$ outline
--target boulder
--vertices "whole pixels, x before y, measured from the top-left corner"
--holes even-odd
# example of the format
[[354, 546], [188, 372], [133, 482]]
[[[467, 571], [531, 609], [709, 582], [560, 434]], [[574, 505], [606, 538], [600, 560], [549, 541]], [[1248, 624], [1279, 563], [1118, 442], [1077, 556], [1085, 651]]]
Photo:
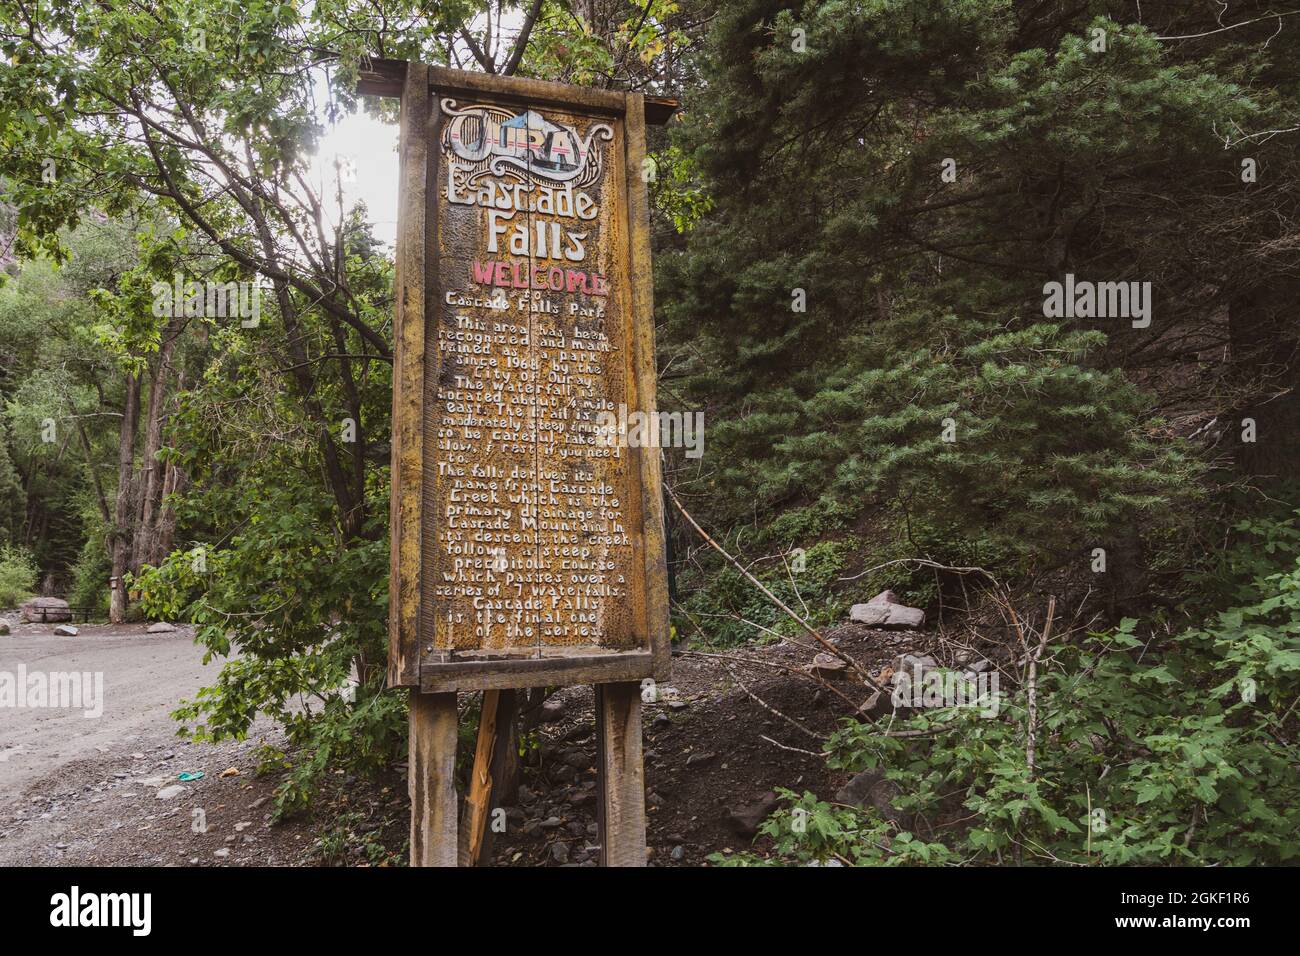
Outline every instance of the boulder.
[[11, 632], [11, 627], [8, 621], [4, 618], [0, 618], [0, 636], [8, 636]]
[[816, 655], [812, 663], [805, 666], [804, 670], [813, 675], [826, 680], [838, 679], [844, 676], [848, 667], [847, 663], [831, 654], [822, 652]]
[[30, 600], [21, 606], [20, 613], [22, 620], [29, 623], [55, 623], [72, 621], [73, 616], [67, 602], [59, 598], [47, 597], [38, 597]]
[[890, 590], [886, 590], [871, 598], [867, 603], [853, 605], [850, 611], [851, 620], [870, 626], [887, 629], [914, 629], [924, 625], [925, 615], [923, 610], [904, 605], [899, 602], [896, 594]]
[[874, 598], [872, 602], [853, 605], [850, 610], [850, 616], [853, 621], [872, 627], [884, 629], [916, 629], [922, 627], [925, 621], [925, 614], [923, 610], [899, 604], [887, 603], [876, 603]]
[[858, 712], [863, 716], [869, 719], [876, 719], [891, 714], [894, 710], [891, 695], [875, 690], [859, 707]]
[[73, 637], [78, 636], [79, 632], [76, 627], [65, 624], [57, 626], [52, 633], [57, 636]]
[[561, 761], [567, 764], [576, 770], [580, 771], [585, 770], [594, 764], [593, 757], [579, 750], [574, 749], [564, 752], [561, 756]]
[[158, 622], [151, 625], [147, 628], [147, 633], [152, 634], [173, 633], [178, 629], [167, 622]]
[[873, 807], [885, 818], [896, 822], [899, 818], [899, 812], [893, 805], [893, 800], [902, 793], [898, 785], [886, 779], [881, 771], [868, 770], [855, 775], [836, 795], [835, 800], [839, 803], [860, 808]]
[[763, 821], [780, 804], [775, 792], [768, 791], [753, 802], [729, 809], [726, 815], [726, 823], [738, 836], [750, 838], [756, 835], [758, 828]]
[[541, 705], [539, 718], [539, 722], [543, 724], [553, 723], [563, 719], [566, 713], [566, 709], [563, 701], [553, 698], [547, 700]]

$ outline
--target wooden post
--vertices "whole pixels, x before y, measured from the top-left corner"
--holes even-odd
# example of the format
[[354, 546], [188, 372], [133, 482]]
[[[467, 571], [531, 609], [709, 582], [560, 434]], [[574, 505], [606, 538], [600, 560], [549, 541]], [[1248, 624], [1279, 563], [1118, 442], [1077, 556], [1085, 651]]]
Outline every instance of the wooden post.
[[421, 618], [425, 603], [422, 552], [427, 535], [426, 522], [432, 522], [435, 516], [425, 514], [423, 498], [425, 443], [424, 409], [426, 333], [426, 233], [429, 223], [427, 210], [430, 100], [426, 67], [414, 63], [403, 71], [400, 128], [400, 185], [394, 294], [395, 300], [390, 511], [390, 558], [388, 686], [420, 686]]
[[646, 834], [640, 686], [635, 681], [595, 685], [599, 786], [598, 822], [601, 845], [601, 866], [646, 866]]
[[461, 820], [459, 866], [479, 866], [490, 856], [495, 836], [492, 816], [496, 809], [513, 803], [517, 795], [520, 764], [517, 743], [519, 732], [519, 716], [518, 695], [514, 690], [484, 691], [474, 763]]
[[410, 866], [442, 866], [453, 867], [457, 865], [457, 798], [454, 776], [457, 741], [457, 702], [455, 693], [424, 694], [414, 689], [411, 694], [408, 773], [411, 802]]
[[491, 773], [491, 764], [498, 732], [498, 708], [503, 691], [490, 690], [483, 691], [475, 756], [466, 797], [459, 851], [459, 865], [469, 867], [477, 866], [482, 851], [495, 783]]

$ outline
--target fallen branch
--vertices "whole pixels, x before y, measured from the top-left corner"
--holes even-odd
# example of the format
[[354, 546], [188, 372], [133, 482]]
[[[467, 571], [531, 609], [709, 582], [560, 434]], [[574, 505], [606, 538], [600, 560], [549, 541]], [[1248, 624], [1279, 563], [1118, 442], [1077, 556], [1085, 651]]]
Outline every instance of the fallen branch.
[[862, 705], [856, 704], [845, 694], [825, 679], [813, 672], [778, 662], [770, 662], [748, 657], [731, 654], [720, 654], [692, 651], [680, 651], [680, 656], [731, 661], [776, 669], [798, 676], [808, 678], [840, 698], [856, 712], [860, 711]]
[[750, 690], [746, 684], [737, 676], [729, 663], [725, 665], [732, 678], [749, 697], [770, 713], [786, 721], [814, 740], [820, 741], [822, 738], [799, 722], [780, 711], [763, 700]]
[[838, 578], [839, 581], [852, 581], [879, 570], [898, 564], [913, 564], [934, 569], [953, 572], [961, 574], [974, 573], [982, 574], [996, 586], [1000, 587], [999, 583], [993, 575], [982, 567], [949, 566], [928, 559], [914, 558], [909, 557], [891, 560], [867, 569], [857, 574]]
[[815, 752], [783, 744], [765, 735], [759, 735], [760, 738], [781, 749], [787, 751], [807, 755], [821, 759], [825, 759], [825, 754]]

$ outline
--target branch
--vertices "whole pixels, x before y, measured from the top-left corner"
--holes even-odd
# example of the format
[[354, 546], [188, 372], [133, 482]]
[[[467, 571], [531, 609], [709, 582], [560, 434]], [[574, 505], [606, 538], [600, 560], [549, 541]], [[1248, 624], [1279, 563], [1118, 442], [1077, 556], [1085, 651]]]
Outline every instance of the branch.
[[513, 75], [517, 70], [530, 37], [531, 32], [542, 7], [542, 0], [534, 0], [533, 4], [526, 17], [520, 32], [505, 66], [502, 71], [502, 75]]
[[1027, 728], [1026, 753], [1029, 781], [1035, 778], [1036, 762], [1037, 706], [1036, 694], [1037, 668], [1039, 660], [1050, 638], [1054, 616], [1056, 600], [1054, 595], [1049, 598], [1046, 622], [1038, 646], [1030, 656], [1026, 688], [1027, 704]]
[[1300, 14], [1300, 10], [1267, 15], [1217, 29], [1195, 34], [1172, 36], [1158, 36], [1154, 38], [1163, 41], [1173, 41], [1200, 38], [1232, 30], [1242, 26], [1273, 19], [1280, 20], [1284, 17]]
[[466, 43], [475, 59], [486, 72], [493, 75], [497, 72], [494, 65], [488, 56], [486, 55], [472, 35], [465, 27], [461, 27], [460, 32], [461, 37]]

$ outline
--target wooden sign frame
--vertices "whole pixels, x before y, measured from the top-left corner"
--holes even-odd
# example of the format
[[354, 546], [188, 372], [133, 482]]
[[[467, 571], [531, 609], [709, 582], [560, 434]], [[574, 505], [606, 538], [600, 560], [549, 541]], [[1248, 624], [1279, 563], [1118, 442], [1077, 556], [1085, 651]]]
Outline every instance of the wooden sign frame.
[[[518, 110], [546, 109], [600, 122], [613, 131], [602, 201], [614, 203], [612, 235], [618, 244], [615, 276], [624, 307], [611, 317], [622, 323], [620, 338], [627, 350], [626, 406], [654, 415], [656, 377], [645, 137], [646, 122], [665, 123], [677, 105], [672, 100], [523, 79], [450, 70], [414, 62], [371, 60], [361, 72], [358, 93], [400, 97], [400, 191], [396, 258], [391, 485], [391, 556], [388, 684], [412, 690], [409, 770], [412, 801], [412, 865], [472, 865], [478, 858], [491, 789], [491, 755], [501, 749], [496, 740], [499, 693], [531, 687], [595, 683], [602, 862], [614, 865], [645, 865], [644, 778], [641, 749], [640, 682], [644, 679], [667, 680], [670, 670], [668, 593], [659, 447], [628, 447], [628, 469], [640, 493], [624, 503], [639, 582], [627, 603], [635, 647], [541, 648], [531, 657], [476, 652], [468, 659], [435, 644], [437, 604], [433, 592], [438, 523], [432, 476], [437, 465], [429, 402], [439, 363], [437, 334], [444, 317], [439, 255], [445, 253], [438, 193], [447, 173], [441, 169], [445, 103], [482, 101]], [[458, 692], [484, 691], [479, 739], [458, 854], [457, 799], [454, 779]]]

